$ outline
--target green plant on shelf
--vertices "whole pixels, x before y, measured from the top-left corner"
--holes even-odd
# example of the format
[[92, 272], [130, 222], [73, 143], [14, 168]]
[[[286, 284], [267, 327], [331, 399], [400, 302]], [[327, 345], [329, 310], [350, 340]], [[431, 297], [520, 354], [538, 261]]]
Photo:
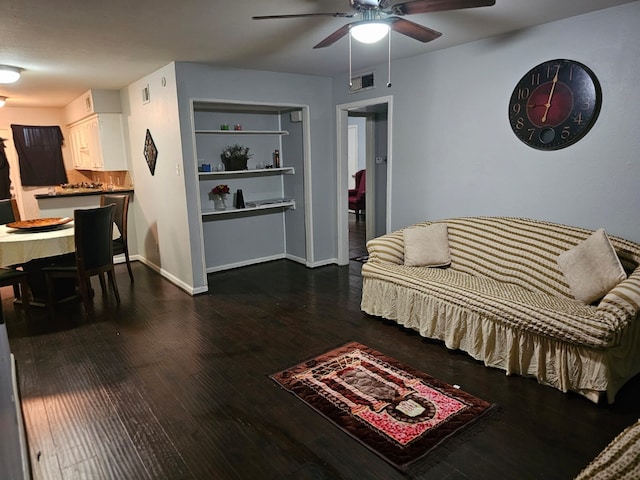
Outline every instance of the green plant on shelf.
[[222, 161], [225, 166], [225, 170], [247, 170], [247, 161], [253, 155], [249, 153], [249, 147], [244, 146], [237, 144], [225, 147], [221, 156]]

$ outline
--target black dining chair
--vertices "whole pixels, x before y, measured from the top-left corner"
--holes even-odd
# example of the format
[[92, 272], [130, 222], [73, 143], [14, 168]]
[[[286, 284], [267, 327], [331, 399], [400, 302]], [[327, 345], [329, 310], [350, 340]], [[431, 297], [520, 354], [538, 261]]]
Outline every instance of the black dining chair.
[[[26, 272], [15, 268], [4, 267], [0, 267], [0, 287], [13, 286], [15, 299], [21, 299], [26, 311], [29, 305], [29, 296], [28, 277]], [[0, 201], [0, 225], [5, 225], [12, 222], [21, 220], [15, 199], [4, 199]]]
[[86, 319], [93, 310], [91, 298], [92, 291], [90, 280], [92, 276], [99, 276], [103, 294], [106, 290], [102, 274], [106, 273], [118, 305], [121, 303], [116, 281], [113, 260], [113, 245], [112, 241], [115, 205], [111, 205], [89, 209], [78, 209], [74, 211], [74, 229], [75, 255], [62, 257], [52, 264], [42, 268], [46, 280], [49, 312], [53, 317], [55, 301], [54, 297], [55, 287], [54, 280], [58, 278], [70, 278], [76, 281], [78, 289], [84, 308], [84, 315]]
[[8, 198], [4, 200], [0, 200], [0, 225], [6, 225], [7, 223], [14, 222], [20, 219], [16, 219], [16, 215], [14, 209], [15, 200], [12, 198]]
[[130, 197], [126, 194], [121, 195], [113, 194], [105, 194], [101, 196], [100, 206], [111, 204], [115, 205], [114, 221], [120, 233], [120, 237], [113, 240], [113, 251], [114, 255], [124, 254], [129, 276], [132, 283], [134, 282], [134, 277], [132, 271], [129, 254], [128, 243], [127, 225], [128, 221], [128, 212]]

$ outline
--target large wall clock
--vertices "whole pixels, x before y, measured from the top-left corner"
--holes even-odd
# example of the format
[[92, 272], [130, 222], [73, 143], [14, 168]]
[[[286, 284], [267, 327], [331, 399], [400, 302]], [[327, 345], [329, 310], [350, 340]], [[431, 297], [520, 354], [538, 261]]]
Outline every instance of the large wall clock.
[[563, 59], [557, 59], [541, 63], [525, 74], [515, 87], [509, 103], [509, 120], [513, 131], [520, 140], [531, 147], [542, 150], [555, 150], [564, 148], [578, 141], [591, 129], [597, 118], [601, 107], [602, 97], [601, 87], [595, 74], [587, 67], [579, 62]]

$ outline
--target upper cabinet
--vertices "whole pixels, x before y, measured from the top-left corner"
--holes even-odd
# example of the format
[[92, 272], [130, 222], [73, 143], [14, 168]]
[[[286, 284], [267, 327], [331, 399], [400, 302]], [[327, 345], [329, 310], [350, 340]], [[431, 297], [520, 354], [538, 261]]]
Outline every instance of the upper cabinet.
[[121, 114], [105, 114], [95, 114], [69, 126], [69, 136], [74, 168], [81, 170], [95, 170], [100, 171], [127, 170], [122, 119]]
[[127, 169], [124, 139], [124, 135], [119, 90], [89, 90], [65, 107], [64, 113], [69, 130], [68, 134], [74, 168], [82, 170], [92, 170], [103, 171]]
[[98, 113], [122, 113], [120, 98], [120, 94], [118, 90], [89, 90], [79, 97], [67, 105], [64, 109], [65, 123], [68, 125], [75, 123], [91, 115]]

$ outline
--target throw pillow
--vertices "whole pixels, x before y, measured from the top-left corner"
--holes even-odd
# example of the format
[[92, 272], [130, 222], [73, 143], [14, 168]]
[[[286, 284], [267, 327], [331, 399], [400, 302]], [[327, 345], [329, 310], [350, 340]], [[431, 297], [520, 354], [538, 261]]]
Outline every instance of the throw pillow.
[[557, 262], [576, 300], [589, 304], [601, 298], [620, 282], [627, 278], [626, 274], [604, 229], [598, 229], [589, 237], [574, 247], [559, 255]]
[[411, 266], [442, 267], [450, 264], [451, 260], [448, 242], [447, 224], [443, 223], [435, 223], [427, 226], [411, 228], [404, 230], [404, 265]]

